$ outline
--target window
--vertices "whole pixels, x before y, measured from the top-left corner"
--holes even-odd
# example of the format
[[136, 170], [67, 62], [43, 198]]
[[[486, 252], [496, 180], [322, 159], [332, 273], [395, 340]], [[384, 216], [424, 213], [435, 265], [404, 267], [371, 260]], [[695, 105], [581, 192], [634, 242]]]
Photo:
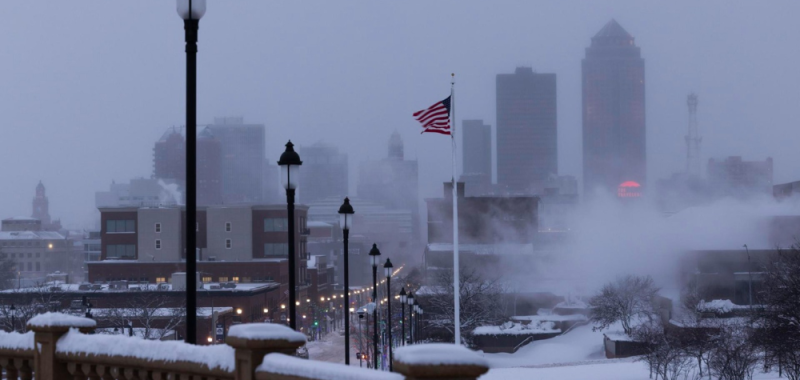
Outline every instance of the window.
[[264, 257], [288, 257], [288, 244], [284, 243], [265, 243]]
[[41, 270], [40, 263], [41, 262], [37, 262], [36, 261], [35, 266], [36, 271], [40, 271]]
[[232, 281], [235, 283], [239, 283], [239, 278], [238, 276], [234, 276], [233, 278], [232, 276]]
[[249, 277], [242, 277], [242, 278], [241, 282], [245, 283], [249, 283], [251, 282], [251, 278]]
[[209, 277], [202, 277], [202, 282], [204, 283], [208, 283], [212, 282], [212, 277], [208, 276]]
[[157, 277], [156, 279], [156, 283], [166, 283], [166, 278], [164, 277]]
[[161, 241], [160, 239], [156, 239], [155, 242], [155, 249], [160, 250], [161, 248]]
[[32, 264], [33, 263], [29, 262], [27, 264], [27, 271], [32, 271]]
[[106, 220], [106, 233], [135, 233], [135, 220]]
[[135, 259], [136, 245], [106, 245], [106, 258], [111, 259]]
[[225, 231], [227, 232], [231, 232], [231, 222], [226, 222], [225, 225]]
[[161, 233], [161, 223], [156, 223], [155, 226], [155, 233]]
[[32, 254], [31, 252], [28, 252], [27, 255], [28, 258], [31, 258]]
[[231, 249], [232, 245], [231, 239], [226, 239], [225, 243], [226, 247], [226, 249]]
[[219, 281], [220, 283], [224, 282], [228, 282], [228, 277], [221, 277], [223, 276], [219, 277]]
[[36, 258], [39, 258], [40, 256], [40, 252], [36, 252], [35, 255]]
[[264, 218], [264, 232], [288, 231], [288, 224], [286, 218]]

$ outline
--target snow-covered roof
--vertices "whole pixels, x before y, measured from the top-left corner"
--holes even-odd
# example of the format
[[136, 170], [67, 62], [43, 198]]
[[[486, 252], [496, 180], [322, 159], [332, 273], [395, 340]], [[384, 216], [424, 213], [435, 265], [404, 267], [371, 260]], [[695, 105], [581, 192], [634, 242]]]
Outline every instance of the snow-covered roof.
[[[95, 318], [106, 317], [135, 317], [142, 314], [142, 308], [91, 308], [92, 313]], [[199, 317], [211, 317], [213, 312], [220, 314], [232, 313], [233, 309], [232, 307], [198, 307], [195, 314]], [[170, 317], [175, 316], [178, 312], [178, 308], [157, 308], [148, 310], [150, 316], [155, 318], [164, 317]]]
[[307, 268], [310, 269], [315, 269], [317, 266], [317, 259], [316, 261], [317, 256], [315, 255], [311, 255], [309, 259], [307, 261]]
[[331, 228], [333, 225], [330, 223], [323, 222], [319, 221], [308, 221], [307, 223], [307, 227], [312, 228]]
[[50, 231], [2, 231], [0, 234], [0, 240], [63, 240], [66, 238], [58, 232]]
[[[502, 243], [500, 244], [459, 244], [459, 253], [470, 252], [481, 255], [498, 254], [508, 254], [512, 255], [533, 253], [533, 244], [528, 243], [524, 244], [508, 243]], [[453, 243], [432, 243], [427, 245], [427, 251], [432, 252], [453, 252]]]
[[39, 219], [31, 217], [22, 217], [18, 216], [16, 217], [12, 217], [4, 219], [2, 220], [5, 221], [38, 221]]

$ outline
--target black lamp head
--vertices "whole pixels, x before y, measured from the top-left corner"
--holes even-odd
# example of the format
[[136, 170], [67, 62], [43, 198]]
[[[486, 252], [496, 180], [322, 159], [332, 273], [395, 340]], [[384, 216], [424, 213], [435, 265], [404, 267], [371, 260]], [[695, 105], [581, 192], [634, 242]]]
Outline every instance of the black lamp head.
[[354, 214], [354, 210], [350, 202], [348, 197], [344, 198], [344, 202], [340, 207], [338, 211], [339, 214]]
[[294, 149], [294, 144], [289, 140], [286, 145], [286, 150], [282, 154], [278, 162], [278, 166], [291, 165], [296, 165], [298, 166], [303, 165], [299, 155]]

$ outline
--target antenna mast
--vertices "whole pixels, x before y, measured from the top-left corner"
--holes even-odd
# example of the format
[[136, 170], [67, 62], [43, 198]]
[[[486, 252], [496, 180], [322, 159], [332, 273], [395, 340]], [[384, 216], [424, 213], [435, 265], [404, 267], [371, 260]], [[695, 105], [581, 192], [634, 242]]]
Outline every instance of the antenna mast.
[[700, 152], [700, 144], [702, 139], [699, 135], [697, 120], [697, 112], [698, 98], [696, 94], [690, 93], [687, 98], [687, 103], [689, 112], [688, 129], [688, 133], [685, 138], [687, 145], [687, 167], [686, 171], [689, 176], [699, 177], [701, 175]]

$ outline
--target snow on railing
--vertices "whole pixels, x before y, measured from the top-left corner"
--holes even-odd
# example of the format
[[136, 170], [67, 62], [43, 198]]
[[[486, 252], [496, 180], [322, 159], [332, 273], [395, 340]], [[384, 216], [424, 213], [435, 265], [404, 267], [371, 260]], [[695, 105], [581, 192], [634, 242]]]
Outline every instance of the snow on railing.
[[271, 380], [281, 376], [293, 379], [314, 380], [403, 380], [404, 376], [394, 373], [377, 371], [370, 369], [356, 367], [339, 364], [316, 361], [312, 361], [289, 356], [282, 354], [269, 354], [264, 357], [263, 363], [256, 369], [256, 380]]
[[14, 332], [9, 333], [0, 331], [0, 372], [5, 371], [5, 379], [31, 379], [34, 365], [34, 336], [32, 332], [22, 334]]

